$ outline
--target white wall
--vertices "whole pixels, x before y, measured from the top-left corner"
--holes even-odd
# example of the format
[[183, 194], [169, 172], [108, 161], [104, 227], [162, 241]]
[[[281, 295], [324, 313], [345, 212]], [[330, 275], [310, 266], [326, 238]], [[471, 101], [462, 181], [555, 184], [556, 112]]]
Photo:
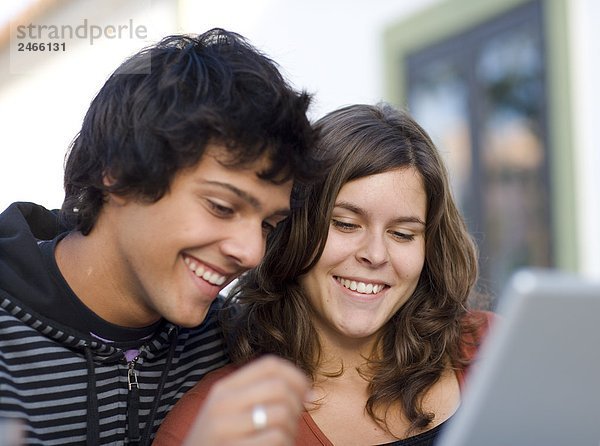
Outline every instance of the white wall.
[[311, 116], [319, 117], [326, 112], [342, 105], [358, 102], [372, 102], [382, 99], [383, 86], [381, 34], [386, 24], [396, 21], [404, 15], [432, 4], [434, 0], [401, 1], [395, 0], [376, 0], [368, 2], [356, 0], [262, 0], [251, 2], [244, 0], [229, 0], [224, 8], [206, 11], [204, 2], [188, 0], [182, 2], [182, 11], [189, 11], [182, 19], [186, 29], [202, 30], [215, 25], [231, 28], [247, 36], [257, 46], [265, 51], [281, 65], [288, 78], [298, 87], [304, 88], [316, 94]]
[[[91, 23], [125, 23], [131, 18], [136, 23], [145, 25], [148, 29], [148, 38], [144, 40], [123, 38], [115, 40], [99, 39], [91, 45], [84, 39], [68, 41], [66, 51], [49, 53], [35, 66], [22, 68], [16, 62], [27, 62], [27, 57], [36, 58], [34, 54], [19, 54], [19, 59], [10, 59], [9, 48], [14, 50], [16, 43], [14, 38], [10, 43], [11, 47], [2, 49], [0, 83], [0, 209], [4, 209], [12, 201], [33, 201], [51, 208], [60, 207], [63, 197], [62, 182], [63, 160], [69, 145], [77, 133], [90, 102], [106, 79], [121, 61], [142, 47], [155, 41], [176, 26], [176, 14], [166, 1], [139, 0], [124, 2], [117, 0], [74, 0], [64, 9], [60, 9], [34, 24], [70, 25], [77, 26], [86, 18]], [[138, 8], [151, 3], [153, 8]]]
[[600, 103], [600, 88], [598, 82], [600, 78], [600, 11], [600, 2], [593, 0], [573, 0], [570, 4], [570, 25], [572, 37], [570, 49], [572, 56], [571, 76], [572, 82], [574, 136], [576, 180], [579, 226], [572, 229], [578, 232], [581, 272], [591, 277], [600, 278], [600, 146], [599, 137], [600, 113], [598, 107]]

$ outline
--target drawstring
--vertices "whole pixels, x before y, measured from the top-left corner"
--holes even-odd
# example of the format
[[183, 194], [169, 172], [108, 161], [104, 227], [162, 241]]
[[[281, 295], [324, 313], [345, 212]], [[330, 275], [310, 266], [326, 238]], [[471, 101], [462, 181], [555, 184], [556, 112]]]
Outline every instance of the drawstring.
[[[87, 393], [87, 431], [86, 442], [87, 446], [96, 446], [100, 443], [98, 403], [97, 399], [96, 388], [95, 369], [92, 352], [88, 344], [86, 342], [84, 349], [88, 372]], [[168, 356], [164, 370], [157, 391], [152, 409], [149, 415], [148, 420], [140, 446], [148, 446], [153, 430], [154, 420], [160, 404], [162, 395], [174, 357], [177, 345], [178, 331], [176, 327], [169, 332], [175, 331], [175, 336], [172, 337]]]
[[86, 442], [88, 446], [97, 446], [99, 443], [98, 405], [96, 392], [95, 369], [91, 350], [86, 343], [84, 350], [87, 363], [88, 373], [87, 396], [87, 435]]
[[171, 331], [175, 331], [175, 336], [172, 336], [170, 348], [164, 371], [163, 372], [157, 391], [152, 409], [149, 415], [144, 434], [139, 446], [146, 446], [150, 444], [150, 439], [153, 429], [154, 421], [161, 399], [164, 388], [176, 349], [178, 336], [178, 330], [175, 326]]

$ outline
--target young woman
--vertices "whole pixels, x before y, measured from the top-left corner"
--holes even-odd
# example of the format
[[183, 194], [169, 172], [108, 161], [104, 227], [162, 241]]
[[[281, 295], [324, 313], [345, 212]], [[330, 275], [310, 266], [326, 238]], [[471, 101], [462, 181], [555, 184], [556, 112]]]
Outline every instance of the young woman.
[[[452, 197], [445, 168], [439, 154], [426, 132], [407, 114], [384, 104], [378, 106], [354, 105], [330, 113], [315, 125], [321, 134], [319, 151], [322, 159], [332, 163], [330, 174], [321, 183], [299, 190], [302, 201], [278, 230], [262, 264], [243, 278], [234, 296], [230, 299], [225, 318], [228, 327], [230, 352], [235, 363], [208, 376], [186, 395], [170, 413], [156, 439], [174, 445], [186, 439], [193, 445], [196, 413], [219, 380], [239, 365], [271, 352], [296, 363], [311, 378], [314, 398], [307, 403], [297, 433], [297, 445], [431, 445], [444, 423], [457, 410], [464, 376], [492, 314], [468, 310], [466, 305], [477, 276], [476, 250]], [[280, 405], [266, 403], [255, 408], [253, 420], [258, 430], [284, 416]]]

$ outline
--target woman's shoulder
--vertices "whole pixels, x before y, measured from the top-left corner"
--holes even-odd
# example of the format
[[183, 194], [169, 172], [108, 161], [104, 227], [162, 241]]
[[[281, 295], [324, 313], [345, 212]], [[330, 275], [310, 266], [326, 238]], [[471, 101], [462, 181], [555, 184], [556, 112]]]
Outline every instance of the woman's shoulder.
[[469, 357], [476, 352], [479, 346], [486, 336], [492, 326], [496, 323], [497, 319], [496, 314], [490, 311], [478, 310], [467, 311], [461, 322], [461, 340], [463, 353], [468, 353]]
[[497, 317], [494, 312], [477, 310], [478, 311], [470, 311], [466, 313], [461, 322], [462, 329], [460, 343], [460, 362], [458, 366], [457, 374], [461, 388], [464, 383], [465, 378], [467, 373], [473, 364], [482, 343], [486, 337], [490, 329], [497, 321]]
[[475, 338], [474, 340], [485, 337], [490, 328], [497, 320], [497, 316], [494, 312], [485, 310], [469, 310], [463, 317], [461, 324], [463, 328], [463, 337], [471, 338]]

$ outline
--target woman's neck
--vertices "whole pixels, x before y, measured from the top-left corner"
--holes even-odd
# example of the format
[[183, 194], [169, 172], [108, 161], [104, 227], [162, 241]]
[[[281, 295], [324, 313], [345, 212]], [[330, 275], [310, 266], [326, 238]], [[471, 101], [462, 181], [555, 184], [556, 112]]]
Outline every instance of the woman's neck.
[[364, 367], [368, 359], [372, 357], [376, 342], [376, 335], [363, 338], [351, 338], [327, 327], [317, 325], [316, 329], [319, 337], [319, 341], [321, 349], [321, 358], [326, 358], [318, 368], [320, 372], [330, 373], [340, 368], [343, 363], [344, 370]]

